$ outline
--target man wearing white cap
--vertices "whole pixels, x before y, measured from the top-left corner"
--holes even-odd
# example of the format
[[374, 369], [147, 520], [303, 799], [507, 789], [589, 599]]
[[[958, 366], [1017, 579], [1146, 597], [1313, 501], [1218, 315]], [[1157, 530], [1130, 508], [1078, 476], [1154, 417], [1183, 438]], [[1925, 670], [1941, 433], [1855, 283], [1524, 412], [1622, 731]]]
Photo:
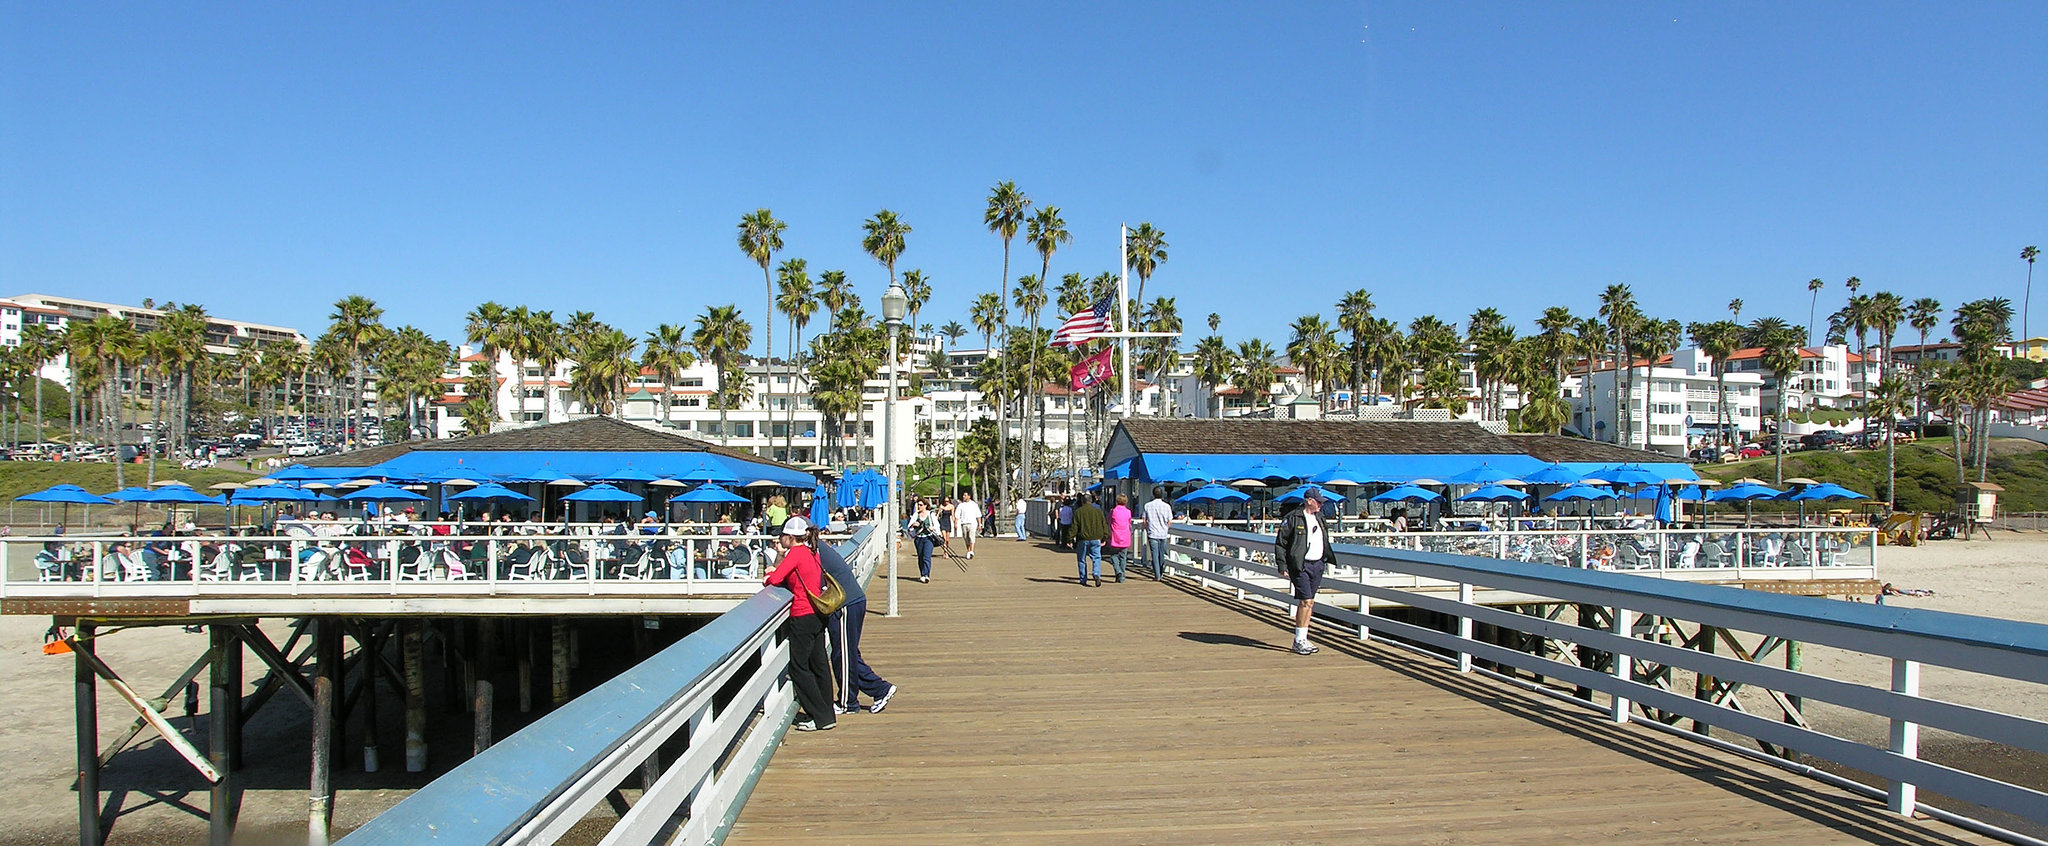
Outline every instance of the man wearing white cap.
[[1320, 490], [1311, 488], [1304, 496], [1300, 507], [1284, 516], [1276, 534], [1275, 558], [1283, 577], [1287, 579], [1297, 602], [1293, 651], [1302, 655], [1314, 654], [1319, 649], [1307, 637], [1313, 615], [1313, 605], [1330, 555], [1328, 538], [1320, 511], [1322, 496]]

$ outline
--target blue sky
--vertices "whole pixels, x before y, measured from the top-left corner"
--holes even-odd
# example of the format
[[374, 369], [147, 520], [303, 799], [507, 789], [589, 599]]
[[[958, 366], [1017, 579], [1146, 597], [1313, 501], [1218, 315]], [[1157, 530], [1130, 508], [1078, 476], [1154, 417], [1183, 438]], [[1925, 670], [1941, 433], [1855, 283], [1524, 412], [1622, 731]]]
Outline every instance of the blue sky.
[[[2048, 240], [2048, 4], [1725, 3], [767, 4], [732, 11], [707, 4], [59, 4], [0, 0], [0, 295], [33, 291], [117, 301], [198, 301], [221, 315], [322, 330], [334, 299], [359, 292], [384, 305], [387, 321], [454, 338], [468, 309], [485, 300], [596, 314], [634, 334], [733, 301], [758, 322], [765, 297], [758, 269], [733, 244], [739, 216], [764, 205], [789, 224], [786, 256], [850, 272], [872, 308], [887, 278], [858, 247], [861, 220], [888, 207], [914, 227], [898, 269], [922, 268], [937, 288], [925, 322], [966, 321], [967, 301], [998, 284], [1001, 245], [980, 223], [988, 188], [1011, 179], [1039, 203], [1061, 206], [1074, 240], [1052, 257], [1052, 276], [1113, 270], [1118, 222], [1154, 221], [1172, 245], [1146, 293], [1173, 296], [1194, 337], [1218, 311], [1226, 337], [1284, 342], [1287, 322], [1361, 286], [1395, 319], [1496, 307], [1524, 326], [1549, 304], [1590, 313], [1603, 286], [1626, 281], [1653, 316], [1713, 320], [1729, 299], [1804, 324], [1807, 278], [1824, 278], [1823, 316], [1849, 275], [1910, 298], [2022, 297], [2021, 246]], [[1018, 242], [1010, 277], [1039, 271], [1037, 257]]]

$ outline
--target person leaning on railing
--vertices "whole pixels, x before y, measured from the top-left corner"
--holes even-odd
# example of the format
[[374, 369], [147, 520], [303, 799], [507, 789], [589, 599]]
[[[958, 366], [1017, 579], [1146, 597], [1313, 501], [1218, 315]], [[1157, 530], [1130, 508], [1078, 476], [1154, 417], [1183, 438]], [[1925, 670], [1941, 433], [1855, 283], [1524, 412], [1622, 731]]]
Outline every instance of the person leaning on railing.
[[809, 543], [810, 526], [803, 517], [791, 517], [784, 525], [776, 541], [782, 553], [781, 561], [764, 579], [764, 584], [783, 587], [793, 594], [790, 616], [782, 631], [790, 646], [790, 674], [797, 701], [805, 716], [792, 725], [798, 731], [830, 730], [837, 724], [830, 700], [831, 669], [824, 639], [825, 620], [811, 604], [810, 597], [822, 592], [822, 571], [816, 551]]
[[835, 546], [821, 542], [819, 528], [812, 526], [808, 536], [808, 544], [818, 553], [821, 569], [839, 585], [846, 598], [842, 606], [826, 619], [836, 693], [833, 704], [834, 714], [859, 712], [859, 694], [866, 693], [872, 701], [868, 709], [872, 713], [881, 713], [887, 706], [898, 688], [877, 675], [863, 658], [859, 646], [867, 609], [865, 592], [852, 570]]

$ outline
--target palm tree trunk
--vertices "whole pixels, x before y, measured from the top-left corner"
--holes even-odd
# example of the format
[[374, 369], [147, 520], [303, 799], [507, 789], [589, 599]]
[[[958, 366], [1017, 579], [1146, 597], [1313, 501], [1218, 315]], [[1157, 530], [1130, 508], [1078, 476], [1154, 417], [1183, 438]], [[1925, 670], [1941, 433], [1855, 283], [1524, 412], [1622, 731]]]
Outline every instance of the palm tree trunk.
[[107, 417], [110, 434], [109, 442], [113, 446], [116, 489], [125, 488], [124, 462], [121, 450], [119, 408], [120, 363], [118, 359], [113, 359], [108, 363], [106, 393], [111, 413]]
[[1777, 413], [1777, 426], [1778, 436], [1775, 440], [1774, 447], [1774, 484], [1782, 484], [1783, 478], [1783, 459], [1785, 440], [1783, 432], [1786, 418], [1786, 403], [1781, 391], [1779, 406]]

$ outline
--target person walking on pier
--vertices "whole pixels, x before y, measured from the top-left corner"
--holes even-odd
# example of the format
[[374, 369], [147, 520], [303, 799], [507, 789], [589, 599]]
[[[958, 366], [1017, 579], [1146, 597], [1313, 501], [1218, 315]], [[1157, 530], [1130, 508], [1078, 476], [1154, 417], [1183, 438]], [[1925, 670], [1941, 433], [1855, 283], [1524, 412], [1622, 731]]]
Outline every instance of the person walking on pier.
[[825, 620], [810, 603], [811, 596], [822, 592], [822, 569], [815, 549], [811, 544], [809, 523], [803, 517], [792, 517], [783, 526], [776, 540], [782, 555], [780, 563], [764, 579], [764, 584], [783, 587], [793, 594], [790, 616], [782, 629], [790, 648], [790, 674], [797, 702], [804, 715], [792, 725], [798, 731], [831, 730], [837, 723], [831, 704], [832, 672], [824, 638]]
[[1150, 564], [1156, 579], [1163, 579], [1167, 543], [1173, 516], [1170, 504], [1166, 500], [1164, 487], [1153, 487], [1152, 497], [1143, 508]]
[[1116, 494], [1114, 507], [1109, 512], [1109, 532], [1106, 555], [1113, 569], [1116, 583], [1123, 583], [1126, 579], [1126, 569], [1133, 545], [1133, 515], [1128, 506], [1128, 497], [1123, 494]]
[[1027, 500], [1020, 494], [1015, 500], [1013, 504], [1014, 509], [1013, 514], [1014, 529], [1017, 541], [1023, 542], [1028, 540], [1026, 529], [1026, 518]]
[[930, 579], [933, 553], [940, 529], [935, 516], [926, 501], [920, 499], [915, 502], [915, 510], [906, 527], [916, 550], [920, 574], [919, 579], [920, 583], [929, 583]]
[[1329, 555], [1329, 544], [1320, 510], [1323, 498], [1319, 490], [1311, 490], [1305, 494], [1301, 506], [1283, 516], [1276, 535], [1275, 554], [1281, 573], [1291, 585], [1293, 598], [1297, 601], [1293, 650], [1297, 654], [1308, 655], [1320, 651], [1307, 637], [1312, 619], [1314, 600], [1324, 574]]
[[859, 648], [867, 606], [864, 590], [844, 558], [834, 546], [820, 542], [818, 529], [813, 525], [807, 540], [818, 554], [822, 570], [839, 584], [846, 597], [845, 603], [828, 617], [826, 630], [832, 653], [832, 670], [836, 684], [834, 713], [850, 713], [859, 711], [859, 694], [866, 693], [872, 701], [868, 711], [879, 714], [888, 705], [897, 688], [877, 675], [865, 661]]
[[1073, 541], [1081, 585], [1089, 585], [1091, 577], [1093, 586], [1101, 586], [1099, 573], [1104, 541], [1108, 539], [1110, 533], [1107, 519], [1102, 508], [1092, 500], [1082, 499], [1080, 505], [1073, 509], [1072, 525]]
[[963, 540], [966, 556], [970, 560], [974, 558], [974, 550], [982, 515], [980, 503], [975, 500], [970, 492], [963, 491], [955, 508], [954, 517], [957, 534]]

